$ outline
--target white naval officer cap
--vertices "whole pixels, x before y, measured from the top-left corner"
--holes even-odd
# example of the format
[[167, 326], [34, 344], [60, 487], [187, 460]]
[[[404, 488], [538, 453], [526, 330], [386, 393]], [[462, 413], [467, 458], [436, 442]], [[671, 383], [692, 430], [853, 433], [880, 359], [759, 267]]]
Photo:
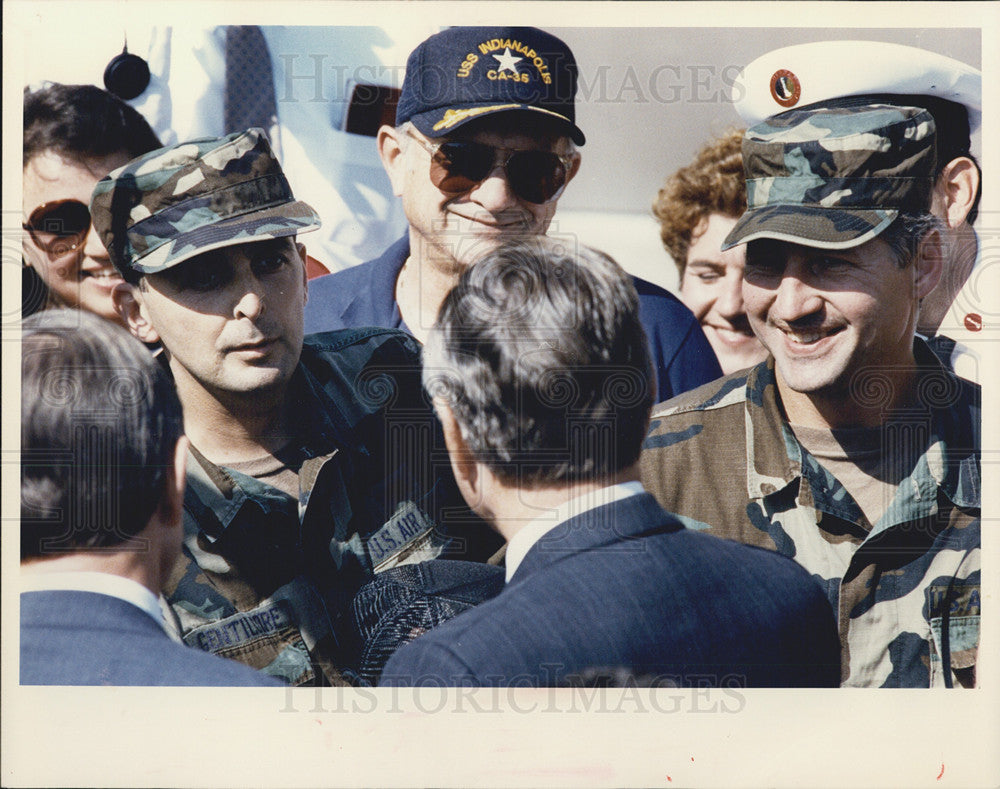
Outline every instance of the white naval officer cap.
[[852, 96], [868, 95], [929, 96], [963, 105], [968, 112], [969, 132], [975, 132], [980, 127], [982, 110], [982, 75], [979, 70], [952, 58], [915, 47], [877, 41], [822, 41], [784, 47], [764, 54], [747, 65], [736, 79], [732, 92], [735, 108], [748, 126], [785, 111]]

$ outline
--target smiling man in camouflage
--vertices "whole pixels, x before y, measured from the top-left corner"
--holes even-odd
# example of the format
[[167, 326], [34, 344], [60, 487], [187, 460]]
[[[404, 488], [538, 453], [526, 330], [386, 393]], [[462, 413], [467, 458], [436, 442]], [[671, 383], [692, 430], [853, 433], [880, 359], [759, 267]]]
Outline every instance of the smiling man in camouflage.
[[914, 334], [922, 299], [937, 286], [945, 253], [941, 223], [929, 214], [936, 160], [936, 133], [932, 115], [917, 107], [865, 105], [785, 112], [747, 130], [742, 150], [748, 185], [748, 210], [727, 237], [727, 245], [748, 244], [743, 296], [751, 326], [771, 355], [760, 365], [717, 381], [655, 408], [642, 459], [644, 483], [666, 509], [681, 516], [689, 527], [793, 556], [824, 587], [839, 621], [844, 686], [893, 687], [957, 686], [974, 684], [980, 613], [979, 387], [952, 375]]
[[497, 547], [494, 539], [478, 556], [469, 531], [460, 545], [445, 534], [438, 515], [461, 501], [446, 462], [432, 463], [436, 421], [422, 393], [417, 343], [400, 331], [376, 329], [343, 330], [303, 338], [303, 311], [306, 299], [305, 249], [295, 235], [320, 226], [314, 210], [294, 197], [261, 129], [251, 131], [179, 144], [136, 159], [98, 183], [92, 202], [93, 221], [125, 281], [115, 292], [116, 303], [132, 333], [145, 342], [162, 344], [183, 407], [185, 430], [192, 443], [187, 469], [183, 553], [164, 589], [178, 633], [188, 645], [239, 660], [293, 684], [326, 684], [340, 681], [336, 632], [339, 617], [356, 589], [377, 570], [441, 555], [486, 558]]

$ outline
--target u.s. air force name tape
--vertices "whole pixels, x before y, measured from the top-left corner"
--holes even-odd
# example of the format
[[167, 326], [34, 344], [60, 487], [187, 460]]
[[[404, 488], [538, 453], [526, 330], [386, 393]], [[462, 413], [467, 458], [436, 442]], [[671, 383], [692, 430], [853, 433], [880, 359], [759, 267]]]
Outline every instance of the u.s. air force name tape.
[[404, 557], [421, 560], [432, 558], [440, 553], [440, 546], [435, 547], [432, 537], [434, 521], [409, 500], [400, 504], [393, 516], [375, 533], [367, 539], [366, 544], [373, 567], [377, 571], [399, 563]]

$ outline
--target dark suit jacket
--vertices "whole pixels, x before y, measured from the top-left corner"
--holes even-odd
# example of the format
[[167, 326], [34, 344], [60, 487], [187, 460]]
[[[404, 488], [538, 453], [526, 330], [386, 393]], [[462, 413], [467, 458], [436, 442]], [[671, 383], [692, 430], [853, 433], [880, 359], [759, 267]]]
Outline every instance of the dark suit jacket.
[[637, 684], [732, 687], [835, 686], [839, 683], [839, 644], [832, 611], [822, 589], [797, 563], [773, 552], [751, 548], [685, 528], [646, 492], [581, 514], [550, 530], [531, 548], [500, 595], [399, 648], [382, 673], [382, 685], [555, 685], [576, 683], [603, 670], [621, 677], [622, 668]]
[[59, 590], [21, 593], [20, 650], [20, 685], [280, 686], [284, 684], [244, 665], [175, 643], [152, 618], [138, 607], [117, 598], [97, 593]]

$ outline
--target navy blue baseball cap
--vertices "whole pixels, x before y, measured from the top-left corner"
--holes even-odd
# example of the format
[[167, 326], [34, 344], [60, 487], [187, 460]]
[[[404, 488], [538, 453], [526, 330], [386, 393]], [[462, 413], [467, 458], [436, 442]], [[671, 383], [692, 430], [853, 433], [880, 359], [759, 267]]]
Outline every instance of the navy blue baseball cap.
[[578, 69], [572, 52], [562, 40], [537, 28], [527, 27], [451, 27], [428, 38], [410, 54], [396, 115], [397, 126], [409, 120], [427, 138], [443, 137], [470, 121], [501, 112], [526, 111], [544, 114], [560, 122], [575, 144], [584, 145], [585, 135], [575, 124], [574, 100], [577, 88]]

